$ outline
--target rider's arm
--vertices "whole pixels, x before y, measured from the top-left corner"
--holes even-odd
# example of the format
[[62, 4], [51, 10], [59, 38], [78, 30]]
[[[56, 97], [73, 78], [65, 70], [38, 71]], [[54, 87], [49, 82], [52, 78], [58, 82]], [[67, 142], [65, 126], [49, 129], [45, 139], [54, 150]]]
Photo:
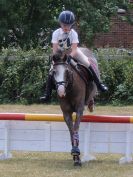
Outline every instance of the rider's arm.
[[53, 54], [55, 54], [58, 48], [58, 43], [53, 43], [52, 46]]
[[74, 57], [76, 54], [78, 43], [73, 43], [71, 46], [72, 52], [71, 50], [70, 56]]
[[58, 29], [54, 31], [52, 35], [52, 41], [51, 39], [52, 46], [53, 54], [55, 54], [58, 48], [58, 37], [59, 29]]
[[71, 48], [72, 50], [70, 54], [73, 58], [76, 54], [79, 41], [77, 32], [74, 30], [72, 30], [72, 43]]

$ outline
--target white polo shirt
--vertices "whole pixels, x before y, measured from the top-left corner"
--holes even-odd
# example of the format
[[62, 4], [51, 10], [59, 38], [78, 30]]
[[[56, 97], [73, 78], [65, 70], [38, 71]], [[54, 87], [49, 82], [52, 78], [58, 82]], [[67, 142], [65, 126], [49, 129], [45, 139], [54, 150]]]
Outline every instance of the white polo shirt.
[[66, 33], [61, 29], [63, 28], [58, 28], [60, 29], [55, 30], [52, 35], [52, 41], [51, 41], [54, 45], [54, 43], [58, 43], [60, 49], [62, 50], [66, 50], [70, 49], [72, 44], [75, 43], [79, 43], [78, 35], [76, 31], [73, 29], [70, 30], [70, 32]]

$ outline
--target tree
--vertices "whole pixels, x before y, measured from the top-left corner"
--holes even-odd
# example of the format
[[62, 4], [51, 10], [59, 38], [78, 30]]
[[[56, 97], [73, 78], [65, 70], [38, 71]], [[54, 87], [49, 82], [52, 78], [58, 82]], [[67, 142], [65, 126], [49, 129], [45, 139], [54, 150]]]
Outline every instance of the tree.
[[[54, 15], [56, 15], [56, 13], [59, 13], [57, 9], [55, 9], [54, 4], [54, 0], [53, 2], [49, 0], [44, 1], [40, 0], [11, 0], [13, 1], [7, 0], [2, 0], [0, 12], [1, 12], [1, 19], [0, 32], [1, 36], [0, 37], [1, 42], [0, 40], [1, 46], [3, 41], [3, 37], [5, 37], [5, 46], [8, 46], [10, 42], [12, 42], [10, 38], [11, 35], [9, 30], [12, 30], [18, 41], [17, 41], [21, 47], [32, 45], [35, 46], [37, 45], [37, 33], [41, 30], [39, 29], [44, 28], [45, 36], [49, 35], [49, 31], [53, 26], [55, 22], [53, 14]], [[56, 3], [58, 2], [57, 0]]]
[[66, 8], [72, 7], [71, 10], [75, 12], [77, 19], [77, 24], [81, 38], [80, 41], [88, 46], [94, 45], [93, 44], [93, 40], [95, 36], [96, 33], [102, 32], [106, 32], [109, 30], [110, 26], [110, 19], [113, 15], [117, 15], [117, 11], [119, 7], [125, 8], [127, 11], [128, 7], [128, 0], [127, 1], [119, 0], [99, 0], [101, 1], [95, 0], [85, 0], [81, 1], [77, 0], [69, 0], [65, 5]]
[[86, 44], [88, 46], [92, 45], [93, 38], [97, 32], [107, 31], [109, 28], [109, 24], [111, 16], [115, 14], [118, 6], [123, 6], [124, 8], [128, 8], [128, 0], [122, 1], [124, 0], [85, 0], [81, 1], [77, 0], [70, 0], [66, 1], [66, 0], [36, 0], [1, 0], [0, 3], [0, 47], [4, 46], [8, 47], [13, 40], [13, 45], [18, 44], [23, 48], [26, 47], [27, 49], [31, 47], [36, 47], [38, 44], [38, 38], [43, 36], [43, 45], [46, 45], [50, 43], [51, 34], [54, 29], [58, 26], [58, 16], [60, 12], [61, 12], [63, 8], [71, 10], [75, 13], [77, 22], [77, 29], [80, 35], [80, 40], [82, 44]]

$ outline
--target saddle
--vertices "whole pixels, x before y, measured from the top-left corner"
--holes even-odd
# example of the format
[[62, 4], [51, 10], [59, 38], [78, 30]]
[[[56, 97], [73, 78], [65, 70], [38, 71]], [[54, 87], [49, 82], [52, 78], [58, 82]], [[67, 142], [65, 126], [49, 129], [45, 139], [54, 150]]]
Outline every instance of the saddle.
[[84, 81], [87, 87], [88, 87], [88, 83], [89, 81], [93, 81], [93, 77], [91, 71], [90, 71], [82, 64], [78, 62], [73, 58], [72, 58], [70, 62], [70, 64], [72, 67], [79, 75]]
[[93, 82], [93, 77], [91, 71], [90, 71], [82, 64], [73, 59], [71, 59], [70, 64], [71, 66], [78, 74], [85, 83], [86, 87], [86, 95], [85, 102], [88, 100], [89, 92], [88, 93], [89, 83], [92, 82]]

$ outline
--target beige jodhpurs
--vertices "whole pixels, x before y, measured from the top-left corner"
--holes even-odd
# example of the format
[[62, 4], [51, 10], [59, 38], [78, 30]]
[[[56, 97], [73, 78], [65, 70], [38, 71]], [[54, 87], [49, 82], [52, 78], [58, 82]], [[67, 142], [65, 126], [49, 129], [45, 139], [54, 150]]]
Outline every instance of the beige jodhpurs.
[[[74, 57], [78, 62], [82, 64], [87, 68], [91, 65], [88, 58], [80, 49], [80, 48], [77, 47], [77, 49]], [[71, 50], [65, 52], [67, 53], [65, 54], [69, 55], [71, 52]], [[53, 68], [53, 64], [51, 64], [50, 72], [51, 72]]]
[[79, 49], [81, 48], [77, 48], [76, 54], [75, 54], [74, 58], [76, 58], [76, 60], [82, 64], [87, 68], [90, 66], [90, 63], [87, 56]]

